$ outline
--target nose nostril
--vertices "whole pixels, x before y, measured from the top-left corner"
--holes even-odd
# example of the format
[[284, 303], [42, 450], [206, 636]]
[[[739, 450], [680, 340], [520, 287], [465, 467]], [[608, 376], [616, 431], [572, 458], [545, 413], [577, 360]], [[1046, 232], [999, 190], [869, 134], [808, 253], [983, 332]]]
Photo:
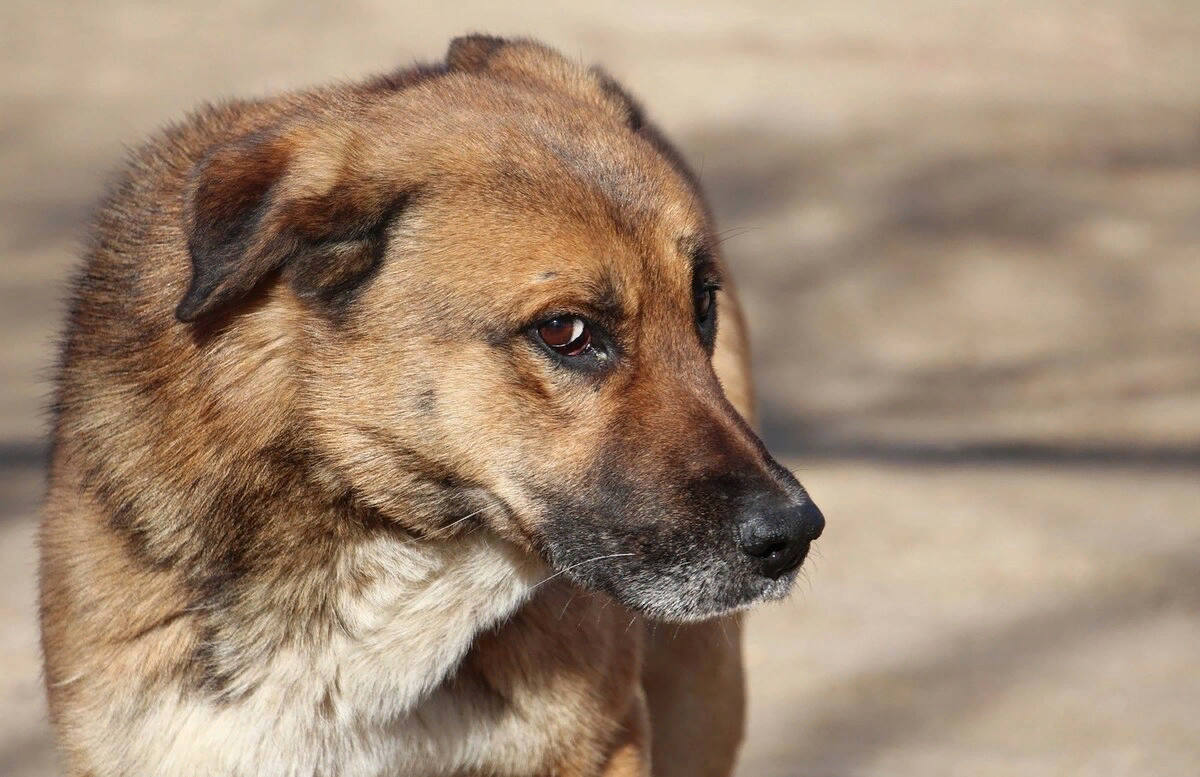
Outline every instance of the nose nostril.
[[773, 533], [755, 536], [756, 532], [752, 530], [742, 537], [741, 549], [748, 556], [753, 559], [761, 574], [772, 579], [776, 579], [794, 570], [802, 561], [806, 554], [809, 543], [801, 538], [793, 538]]
[[749, 555], [765, 559], [781, 554], [787, 549], [788, 543], [785, 539], [774, 537], [762, 538], [764, 539], [753, 540], [742, 545], [743, 550]]

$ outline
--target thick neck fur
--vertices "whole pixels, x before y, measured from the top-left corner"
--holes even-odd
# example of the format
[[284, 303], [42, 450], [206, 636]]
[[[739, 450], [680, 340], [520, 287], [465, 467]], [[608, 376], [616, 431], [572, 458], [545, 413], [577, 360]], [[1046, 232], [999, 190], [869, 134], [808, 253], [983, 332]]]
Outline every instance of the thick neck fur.
[[[326, 672], [327, 704], [336, 704], [346, 661], [363, 662], [361, 672], [394, 678], [379, 715], [400, 716], [450, 673], [478, 632], [510, 614], [542, 572], [538, 565], [473, 521], [462, 522], [452, 539], [432, 540], [402, 529], [403, 515], [386, 515], [364, 504], [326, 458], [305, 443], [315, 438], [296, 409], [298, 354], [304, 352], [294, 301], [281, 294], [259, 300], [223, 327], [201, 331], [144, 320], [137, 342], [127, 342], [122, 370], [97, 382], [84, 343], [74, 341], [58, 404], [59, 425], [70, 424], [74, 435], [60, 445], [58, 461], [85, 473], [81, 486], [122, 538], [134, 563], [176, 573], [187, 607], [183, 623], [194, 632], [195, 649], [188, 672], [196, 691], [224, 704], [270, 691], [280, 661], [290, 662], [292, 672]], [[146, 380], [164, 365], [174, 365], [170, 379]], [[176, 613], [160, 613], [161, 622], [177, 626]], [[77, 306], [75, 319], [89, 317], [89, 309]], [[374, 661], [386, 662], [386, 670], [365, 666]], [[133, 305], [121, 313], [138, 315]]]
[[[396, 769], [430, 774], [467, 767], [491, 748], [465, 724], [472, 701], [449, 680], [480, 634], [508, 618], [524, 603], [546, 571], [526, 554], [470, 520], [439, 540], [404, 530], [395, 517], [365, 506], [325, 457], [305, 445], [311, 438], [295, 409], [297, 345], [287, 304], [268, 298], [228, 329], [198, 340], [182, 327], [141, 321], [140, 336], [126, 342], [121, 365], [88, 354], [89, 340], [72, 341], [56, 407], [56, 426], [73, 432], [57, 442], [50, 512], [84, 514], [99, 536], [108, 530], [121, 537], [106, 560], [73, 562], [97, 593], [118, 602], [127, 619], [99, 622], [86, 649], [47, 654], [50, 690], [90, 701], [66, 706], [58, 719], [90, 744], [88, 769], [106, 764], [97, 774], [187, 773], [197, 775], [391, 774]], [[88, 306], [76, 305], [74, 333], [87, 332]], [[421, 722], [432, 716], [447, 722], [436, 731]], [[153, 736], [122, 736], [119, 731], [153, 731]], [[139, 579], [154, 581], [148, 590], [130, 583]], [[112, 317], [94, 315], [98, 327]]]

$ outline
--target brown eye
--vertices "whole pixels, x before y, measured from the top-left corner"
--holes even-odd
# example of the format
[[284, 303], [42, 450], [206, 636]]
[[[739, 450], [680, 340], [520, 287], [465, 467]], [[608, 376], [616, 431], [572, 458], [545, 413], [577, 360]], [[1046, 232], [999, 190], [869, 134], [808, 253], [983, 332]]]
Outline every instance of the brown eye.
[[558, 317], [545, 322], [538, 329], [538, 333], [543, 342], [558, 353], [567, 356], [575, 356], [584, 352], [591, 343], [591, 333], [584, 321], [576, 317]]
[[713, 308], [715, 301], [715, 289], [703, 288], [696, 291], [695, 302], [696, 314], [697, 320], [702, 322], [706, 321]]

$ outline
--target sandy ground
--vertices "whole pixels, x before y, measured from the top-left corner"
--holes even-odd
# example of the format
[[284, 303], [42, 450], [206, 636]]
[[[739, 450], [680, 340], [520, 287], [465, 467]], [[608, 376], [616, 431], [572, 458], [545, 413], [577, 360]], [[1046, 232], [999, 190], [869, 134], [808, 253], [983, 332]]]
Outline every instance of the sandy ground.
[[37, 675], [32, 540], [41, 481], [42, 405], [63, 292], [83, 218], [124, 146], [201, 99], [350, 77], [440, 53], [450, 35], [471, 30], [537, 34], [584, 60], [603, 62], [635, 91], [703, 173], [750, 311], [768, 442], [796, 469], [829, 516], [829, 528], [794, 600], [757, 613], [748, 633], [752, 709], [743, 775], [1180, 775], [1200, 775], [1200, 66], [1200, 8], [1187, 0], [1014, 0], [965, 4], [949, 0], [721, 3], [618, 1], [565, 7], [542, 0], [504, 6], [496, 3], [130, 3], [65, 0], [0, 6], [0, 622], [0, 775], [32, 777], [55, 773]]

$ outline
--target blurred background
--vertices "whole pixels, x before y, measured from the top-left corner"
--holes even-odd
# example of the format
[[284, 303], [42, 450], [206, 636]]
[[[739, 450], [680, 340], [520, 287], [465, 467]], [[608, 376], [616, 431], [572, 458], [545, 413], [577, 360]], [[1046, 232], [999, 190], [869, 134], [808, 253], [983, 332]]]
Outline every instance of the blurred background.
[[752, 712], [741, 772], [744, 776], [1200, 775], [1200, 6], [1191, 0], [868, 0], [749, 2], [614, 0], [566, 5], [549, 2], [281, 2], [62, 0], [40, 3], [6, 0], [0, 7], [0, 735], [0, 775], [50, 776], [54, 763], [41, 697], [34, 620], [35, 514], [42, 487], [44, 407], [64, 291], [86, 214], [127, 146], [204, 98], [256, 94], [381, 71], [412, 60], [441, 58], [448, 38], [469, 31], [536, 35], [587, 62], [601, 62], [634, 92], [703, 174], [750, 317], [767, 442], [798, 472], [830, 520], [806, 579], [791, 601], [756, 612], [747, 632]]

